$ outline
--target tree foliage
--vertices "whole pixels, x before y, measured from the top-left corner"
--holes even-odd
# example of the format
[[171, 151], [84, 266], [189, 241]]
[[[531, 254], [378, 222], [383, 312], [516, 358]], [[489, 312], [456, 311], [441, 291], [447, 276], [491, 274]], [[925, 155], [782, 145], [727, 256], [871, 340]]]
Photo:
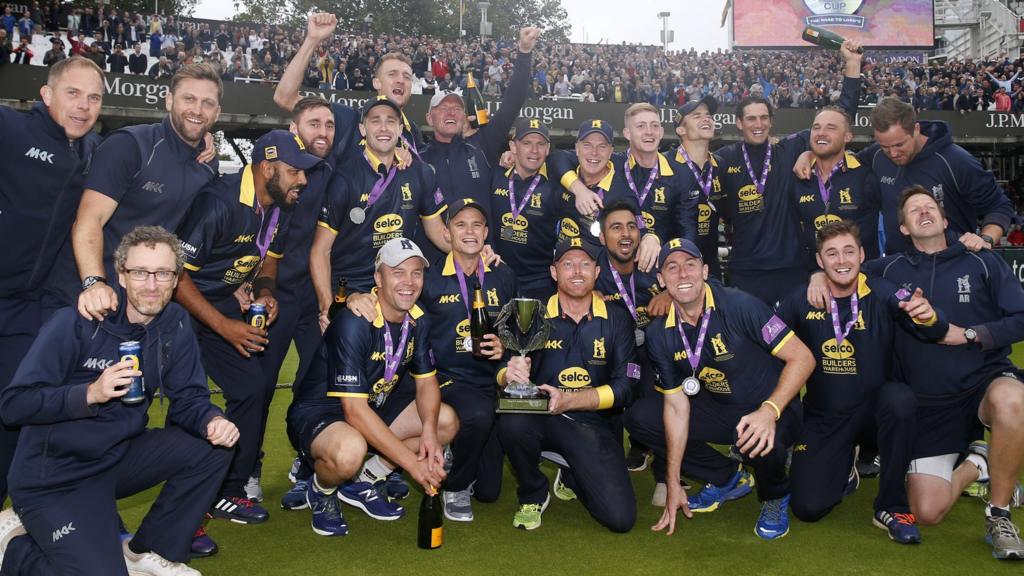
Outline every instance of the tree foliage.
[[[386, 31], [403, 35], [425, 35], [453, 39], [458, 37], [460, 1], [453, 0], [233, 0], [236, 11], [235, 20], [242, 21], [302, 26], [307, 15], [314, 11], [327, 11], [337, 15], [341, 29], [361, 31], [366, 13], [374, 14], [373, 31]], [[559, 0], [493, 0], [488, 10], [488, 18], [492, 25], [492, 36], [501, 39], [517, 39], [519, 27], [530, 25], [544, 28], [544, 38], [550, 42], [567, 41], [571, 28], [566, 11]], [[463, 25], [469, 39], [479, 35], [480, 11], [476, 0], [466, 0], [463, 4]]]

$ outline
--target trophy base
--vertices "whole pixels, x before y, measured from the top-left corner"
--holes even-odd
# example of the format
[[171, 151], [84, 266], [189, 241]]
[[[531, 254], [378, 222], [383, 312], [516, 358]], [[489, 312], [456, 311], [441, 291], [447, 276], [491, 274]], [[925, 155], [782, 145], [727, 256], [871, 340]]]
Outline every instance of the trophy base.
[[499, 395], [496, 412], [501, 413], [544, 414], [548, 412], [548, 397], [544, 396], [536, 397], [520, 398], [503, 395]]

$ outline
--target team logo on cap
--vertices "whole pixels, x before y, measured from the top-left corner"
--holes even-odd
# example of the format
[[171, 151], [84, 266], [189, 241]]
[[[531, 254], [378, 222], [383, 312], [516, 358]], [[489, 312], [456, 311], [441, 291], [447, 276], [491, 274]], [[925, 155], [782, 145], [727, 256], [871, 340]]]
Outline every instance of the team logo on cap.
[[277, 159], [278, 155], [277, 146], [269, 146], [265, 148], [264, 156], [266, 160], [272, 160]]
[[677, 238], [673, 239], [671, 239], [668, 243], [668, 248], [673, 249], [681, 247], [681, 239]]
[[592, 128], [602, 129], [603, 125], [602, 120], [598, 119], [592, 121]]

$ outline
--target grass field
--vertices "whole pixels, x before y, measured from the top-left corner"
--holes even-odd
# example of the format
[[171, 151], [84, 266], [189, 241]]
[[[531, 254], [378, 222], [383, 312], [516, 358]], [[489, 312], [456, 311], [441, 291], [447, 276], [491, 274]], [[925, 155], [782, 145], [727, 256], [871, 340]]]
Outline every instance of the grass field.
[[[416, 547], [416, 520], [420, 496], [415, 490], [406, 502], [407, 516], [396, 522], [376, 522], [354, 508], [342, 507], [350, 526], [350, 535], [336, 539], [317, 536], [309, 529], [310, 511], [282, 512], [278, 499], [289, 487], [286, 474], [293, 457], [284, 433], [284, 415], [291, 398], [290, 389], [280, 389], [274, 401], [267, 436], [263, 482], [271, 517], [264, 525], [248, 526], [213, 520], [207, 527], [222, 549], [218, 555], [191, 563], [205, 575], [391, 574], [400, 575], [475, 574], [558, 575], [606, 574], [625, 575], [684, 573], [697, 575], [882, 574], [956, 574], [960, 575], [1022, 573], [1024, 563], [999, 562], [990, 557], [990, 548], [984, 541], [983, 502], [964, 496], [941, 526], [922, 528], [923, 543], [915, 546], [898, 546], [870, 523], [877, 480], [863, 480], [860, 489], [818, 524], [805, 524], [793, 519], [790, 534], [782, 540], [764, 543], [752, 532], [759, 508], [754, 494], [683, 523], [671, 537], [649, 531], [662, 512], [649, 504], [653, 483], [649, 470], [632, 476], [639, 503], [638, 525], [628, 534], [611, 534], [592, 520], [578, 502], [564, 503], [553, 498], [540, 529], [529, 533], [510, 526], [516, 508], [515, 485], [507, 464], [503, 494], [496, 504], [474, 503], [474, 523], [445, 522], [445, 544], [440, 550], [424, 551]], [[121, 502], [122, 513], [130, 528], [137, 525], [156, 493], [150, 491]], [[162, 423], [166, 408], [155, 402], [151, 412], [154, 426]], [[295, 364], [289, 363], [282, 372], [281, 381], [291, 381]], [[1014, 353], [1018, 366], [1024, 359], [1024, 346]], [[1017, 511], [1017, 522], [1024, 522], [1024, 509]]]

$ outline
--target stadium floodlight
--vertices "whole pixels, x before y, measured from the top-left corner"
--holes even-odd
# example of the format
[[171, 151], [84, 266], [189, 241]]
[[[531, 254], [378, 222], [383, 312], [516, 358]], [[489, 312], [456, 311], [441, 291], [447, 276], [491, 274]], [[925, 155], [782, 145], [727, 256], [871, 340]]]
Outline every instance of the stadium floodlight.
[[663, 11], [657, 14], [657, 17], [661, 19], [663, 27], [662, 29], [661, 38], [663, 46], [663, 51], [667, 51], [667, 44], [669, 36], [667, 29], [667, 19], [671, 16], [671, 12]]

